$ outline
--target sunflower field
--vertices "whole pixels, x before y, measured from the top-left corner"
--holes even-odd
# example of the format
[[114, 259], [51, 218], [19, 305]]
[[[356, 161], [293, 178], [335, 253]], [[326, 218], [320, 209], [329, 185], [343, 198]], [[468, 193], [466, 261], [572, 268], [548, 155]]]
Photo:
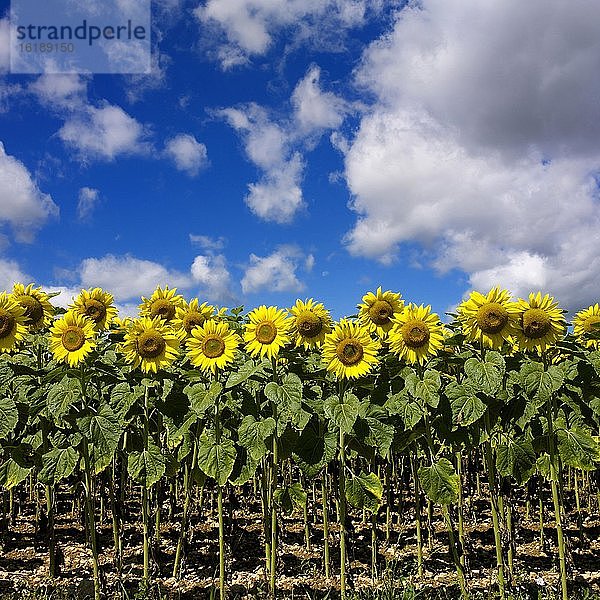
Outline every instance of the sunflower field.
[[[80, 535], [84, 544], [83, 570], [90, 569], [94, 600], [113, 595], [118, 583], [136, 577], [142, 591], [161, 581], [186, 582], [207, 571], [213, 595], [242, 597], [237, 571], [252, 571], [255, 592], [273, 598], [289, 595], [290, 570], [309, 569], [326, 593], [348, 598], [361, 578], [372, 590], [381, 586], [392, 563], [402, 565], [403, 574], [418, 586], [436, 580], [466, 600], [482, 589], [503, 600], [534, 576], [563, 600], [573, 597], [576, 580], [598, 571], [600, 516], [600, 306], [596, 304], [574, 315], [571, 328], [557, 301], [539, 292], [517, 300], [500, 288], [470, 294], [445, 325], [429, 306], [406, 303], [399, 293], [378, 289], [363, 296], [356, 315], [334, 322], [323, 304], [307, 298], [286, 309], [264, 305], [247, 312], [186, 300], [173, 289], [159, 287], [149, 298], [143, 298], [137, 318], [119, 318], [111, 293], [98, 288], [82, 290], [66, 311], [52, 306], [52, 296], [33, 284], [0, 293], [0, 488], [1, 492], [0, 565], [7, 565], [18, 550], [24, 522], [32, 526], [37, 557], [48, 581], [59, 582], [67, 569], [67, 536]], [[299, 550], [294, 563], [288, 556], [292, 539]]]

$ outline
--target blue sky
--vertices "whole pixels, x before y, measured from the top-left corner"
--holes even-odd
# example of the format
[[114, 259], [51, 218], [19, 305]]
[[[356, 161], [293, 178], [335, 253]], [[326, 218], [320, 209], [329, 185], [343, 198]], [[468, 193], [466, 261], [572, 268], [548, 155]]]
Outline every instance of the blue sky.
[[325, 303], [336, 317], [352, 313], [363, 294], [380, 286], [401, 292], [405, 300], [429, 304], [440, 313], [450, 309], [472, 288], [485, 292], [497, 283], [520, 295], [539, 290], [550, 293], [572, 311], [598, 301], [600, 283], [598, 181], [600, 158], [600, 44], [595, 25], [600, 21], [600, 4], [594, 0], [572, 3], [556, 0], [424, 0], [406, 4], [390, 0], [160, 0], [152, 3], [153, 72], [148, 75], [10, 74], [8, 2], [0, 2], [0, 225], [0, 289], [9, 288], [14, 280], [33, 281], [62, 294], [56, 301], [65, 305], [83, 287], [101, 286], [112, 292], [123, 312], [133, 312], [140, 295], [149, 295], [158, 284], [178, 287], [184, 295], [225, 305], [292, 304], [296, 298], [313, 297]]

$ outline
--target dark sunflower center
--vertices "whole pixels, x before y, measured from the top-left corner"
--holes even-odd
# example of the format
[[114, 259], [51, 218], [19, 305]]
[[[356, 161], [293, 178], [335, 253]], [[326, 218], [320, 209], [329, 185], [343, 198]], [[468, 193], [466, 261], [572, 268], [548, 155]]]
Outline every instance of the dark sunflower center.
[[583, 328], [585, 332], [593, 332], [591, 331], [599, 332], [600, 330], [596, 327], [593, 326], [600, 323], [600, 315], [593, 315], [588, 317], [583, 324]]
[[369, 315], [372, 321], [377, 325], [381, 326], [386, 325], [389, 321], [393, 314], [393, 309], [391, 305], [386, 301], [382, 300], [378, 300], [372, 304], [369, 309]]
[[544, 310], [536, 308], [532, 308], [525, 311], [522, 316], [522, 328], [527, 338], [534, 339], [538, 339], [544, 337], [551, 329], [551, 321], [549, 316]]
[[197, 312], [189, 312], [184, 316], [183, 321], [183, 327], [185, 331], [189, 334], [195, 327], [200, 326], [204, 324], [206, 320], [204, 316]]
[[202, 350], [204, 355], [208, 358], [214, 359], [222, 356], [225, 351], [226, 347], [224, 342], [222, 338], [216, 335], [207, 336], [202, 345]]
[[103, 303], [99, 301], [94, 299], [86, 300], [85, 307], [85, 315], [87, 316], [96, 323], [101, 322], [105, 317], [107, 312], [106, 307]]
[[430, 336], [429, 329], [423, 321], [417, 319], [413, 319], [406, 322], [401, 329], [401, 334], [405, 345], [414, 349], [420, 348], [428, 343]]
[[480, 307], [476, 316], [477, 325], [482, 332], [488, 334], [497, 334], [509, 323], [509, 317], [508, 313], [504, 307], [498, 303], [490, 302]]
[[337, 346], [336, 351], [338, 359], [346, 366], [351, 366], [361, 361], [364, 354], [363, 346], [358, 340], [351, 338], [342, 340]]
[[26, 324], [29, 325], [37, 324], [44, 316], [44, 312], [42, 304], [35, 297], [27, 295], [23, 295], [18, 298], [19, 303], [25, 310]]
[[176, 307], [172, 303], [165, 299], [160, 298], [154, 301], [150, 308], [150, 314], [152, 318], [158, 316], [166, 321], [170, 321], [175, 315], [176, 311]]
[[301, 336], [308, 338], [312, 338], [318, 336], [321, 332], [323, 328], [323, 324], [320, 318], [312, 312], [307, 311], [300, 314], [297, 318], [296, 325]]
[[137, 348], [140, 356], [145, 359], [151, 359], [160, 356], [164, 351], [166, 347], [166, 343], [163, 337], [155, 330], [151, 330], [145, 332], [140, 335], [137, 341]]
[[4, 338], [8, 336], [12, 333], [15, 323], [15, 319], [13, 315], [8, 311], [4, 309], [0, 309], [0, 338]]
[[269, 321], [263, 321], [257, 325], [256, 330], [256, 338], [260, 343], [265, 344], [271, 344], [275, 339], [277, 335], [277, 328], [273, 322]]
[[80, 327], [73, 325], [67, 327], [63, 333], [61, 338], [63, 347], [70, 352], [74, 352], [82, 348], [85, 343], [86, 339], [84, 332]]

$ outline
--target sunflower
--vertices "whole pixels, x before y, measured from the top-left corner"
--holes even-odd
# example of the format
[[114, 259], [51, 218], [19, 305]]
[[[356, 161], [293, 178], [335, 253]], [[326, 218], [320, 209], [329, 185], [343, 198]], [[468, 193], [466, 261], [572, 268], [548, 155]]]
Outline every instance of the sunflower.
[[549, 346], [561, 339], [566, 331], [566, 324], [563, 317], [563, 310], [559, 308], [558, 303], [547, 294], [542, 297], [541, 292], [529, 294], [529, 300], [519, 299], [517, 305], [519, 317], [517, 323], [516, 337], [520, 350], [525, 350], [543, 352]]
[[142, 296], [142, 303], [139, 307], [141, 316], [153, 318], [158, 316], [166, 322], [171, 321], [176, 315], [177, 307], [183, 307], [185, 302], [183, 296], [176, 294], [176, 288], [169, 290], [168, 286], [165, 286], [164, 291], [159, 285], [149, 299]]
[[367, 374], [377, 365], [378, 361], [377, 355], [380, 345], [379, 341], [373, 339], [368, 329], [347, 319], [341, 319], [332, 332], [326, 335], [322, 350], [322, 356], [328, 371], [334, 372], [338, 379], [346, 379], [357, 378]]
[[401, 358], [412, 364], [416, 363], [423, 364], [428, 357], [436, 355], [439, 349], [443, 347], [444, 334], [445, 330], [437, 314], [431, 312], [431, 306], [416, 305], [412, 303], [406, 307], [402, 313], [394, 318], [394, 326], [390, 332], [389, 337], [390, 350]]
[[152, 318], [144, 317], [134, 320], [128, 328], [121, 349], [127, 362], [131, 363], [134, 368], [141, 367], [143, 372], [152, 372], [157, 373], [159, 369], [167, 367], [174, 362], [178, 354], [179, 339], [170, 326], [163, 321], [159, 315]]
[[326, 335], [332, 331], [332, 322], [329, 311], [325, 309], [323, 303], [317, 303], [311, 298], [304, 302], [298, 299], [295, 304], [290, 310], [293, 317], [290, 328], [290, 334], [295, 342], [296, 347], [302, 346], [306, 349], [321, 347]]
[[176, 307], [176, 315], [172, 322], [173, 329], [179, 333], [182, 340], [186, 340], [191, 336], [192, 330], [198, 326], [202, 326], [206, 321], [215, 317], [215, 308], [205, 302], [199, 305], [199, 299], [195, 298], [188, 303], [184, 300], [181, 306]]
[[66, 362], [73, 368], [83, 361], [96, 345], [94, 325], [92, 321], [82, 315], [70, 310], [62, 318], [55, 320], [50, 330], [49, 347], [57, 361]]
[[188, 355], [193, 365], [200, 367], [204, 371], [211, 371], [216, 374], [217, 369], [222, 369], [234, 361], [236, 349], [242, 341], [238, 334], [230, 330], [227, 323], [208, 320], [202, 325], [194, 327], [187, 342]]
[[80, 294], [75, 298], [73, 304], [68, 308], [88, 318], [93, 322], [96, 331], [104, 330], [109, 328], [112, 321], [117, 315], [117, 308], [113, 305], [114, 299], [112, 295], [97, 287], [92, 289], [86, 290], [82, 289]]
[[399, 293], [395, 293], [389, 290], [383, 292], [380, 286], [375, 293], [369, 292], [363, 297], [363, 304], [358, 304], [359, 312], [359, 320], [362, 326], [366, 327], [371, 333], [375, 333], [381, 338], [385, 338], [393, 325], [393, 320], [394, 316], [402, 312], [404, 304]]
[[502, 290], [497, 285], [485, 295], [473, 290], [468, 299], [458, 306], [458, 320], [461, 324], [463, 332], [468, 340], [479, 341], [485, 346], [491, 348], [501, 348], [505, 341], [510, 341], [515, 332], [518, 315], [517, 303], [510, 301], [510, 292]]
[[288, 332], [290, 324], [290, 320], [287, 316], [287, 311], [279, 309], [275, 306], [268, 306], [263, 305], [251, 311], [248, 315], [249, 322], [245, 326], [244, 340], [246, 343], [245, 347], [250, 354], [255, 357], [259, 355], [262, 357], [266, 356], [270, 359], [276, 356], [281, 348], [290, 342], [290, 338]]
[[26, 287], [20, 283], [15, 283], [13, 287], [12, 294], [13, 298], [25, 309], [25, 323], [31, 330], [36, 330], [48, 325], [52, 322], [52, 317], [54, 313], [54, 308], [50, 303], [48, 294], [42, 291], [41, 287], [34, 288], [32, 283]]
[[[600, 305], [598, 303], [580, 311], [575, 315], [573, 322], [573, 333], [579, 340], [583, 344], [587, 347], [597, 349], [600, 345], [600, 340], [598, 339], [600, 332]], [[589, 339], [589, 334], [595, 334], [595, 339]]]
[[26, 311], [13, 297], [5, 292], [0, 293], [0, 352], [11, 352], [24, 337], [27, 332], [26, 321]]

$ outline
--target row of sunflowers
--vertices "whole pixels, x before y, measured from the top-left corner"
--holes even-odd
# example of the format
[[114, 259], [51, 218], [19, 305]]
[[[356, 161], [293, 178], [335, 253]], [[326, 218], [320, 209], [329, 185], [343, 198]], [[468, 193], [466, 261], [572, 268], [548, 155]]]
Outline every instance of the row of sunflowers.
[[[453, 331], [442, 324], [438, 315], [428, 306], [404, 303], [399, 293], [378, 289], [365, 295], [358, 307], [357, 319], [342, 319], [336, 323], [324, 305], [311, 299], [299, 300], [288, 310], [263, 305], [249, 312], [243, 329], [234, 327], [226, 318], [227, 309], [220, 309], [194, 298], [188, 302], [174, 289], [158, 287], [149, 298], [142, 298], [138, 318], [120, 319], [111, 294], [99, 288], [84, 290], [75, 298], [66, 313], [57, 318], [49, 295], [34, 285], [17, 283], [10, 292], [0, 293], [0, 352], [11, 352], [17, 349], [29, 330], [39, 330], [49, 325], [49, 347], [57, 361], [67, 363], [72, 367], [79, 365], [94, 348], [100, 333], [106, 331], [125, 334], [119, 348], [128, 362], [146, 372], [155, 372], [173, 363], [180, 353], [185, 353], [191, 364], [206, 372], [215, 372], [234, 362], [237, 349], [243, 345], [251, 356], [272, 359], [287, 345], [320, 350], [326, 368], [340, 378], [356, 378], [367, 374], [376, 366], [381, 345], [409, 364], [422, 363], [440, 351]], [[514, 351], [544, 351], [565, 336], [567, 328], [564, 312], [552, 296], [531, 293], [528, 299], [511, 300], [510, 292], [495, 287], [485, 295], [475, 291], [457, 307], [456, 322], [464, 338], [492, 349], [508, 348]], [[600, 306], [595, 304], [577, 313], [573, 321], [573, 335], [588, 347], [598, 345], [592, 336], [600, 320]]]

